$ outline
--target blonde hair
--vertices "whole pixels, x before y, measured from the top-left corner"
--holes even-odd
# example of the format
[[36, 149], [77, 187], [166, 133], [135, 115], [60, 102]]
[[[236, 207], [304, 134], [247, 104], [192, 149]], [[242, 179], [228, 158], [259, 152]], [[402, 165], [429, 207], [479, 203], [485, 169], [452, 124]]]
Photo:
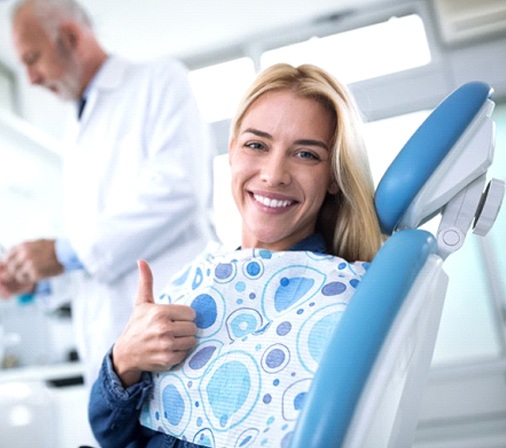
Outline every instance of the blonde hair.
[[316, 230], [324, 236], [329, 252], [351, 261], [356, 260], [370, 261], [379, 249], [382, 241], [381, 233], [374, 207], [374, 187], [364, 142], [361, 136], [361, 128], [362, 122], [353, 98], [347, 88], [322, 69], [309, 64], [296, 67], [287, 64], [276, 64], [260, 73], [241, 101], [231, 127], [231, 138], [237, 139], [242, 122], [251, 105], [261, 96], [267, 92], [277, 90], [289, 90], [302, 97], [313, 99], [324, 105], [334, 119], [335, 129], [331, 143], [331, 160], [333, 180], [339, 188], [337, 194], [327, 194], [319, 214]]

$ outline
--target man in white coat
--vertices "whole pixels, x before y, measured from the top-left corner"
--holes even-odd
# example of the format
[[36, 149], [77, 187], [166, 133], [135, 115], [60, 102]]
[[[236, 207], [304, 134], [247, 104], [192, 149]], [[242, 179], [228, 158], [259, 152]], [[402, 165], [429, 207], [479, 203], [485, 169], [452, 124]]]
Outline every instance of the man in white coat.
[[212, 153], [206, 127], [201, 119], [189, 87], [185, 68], [175, 60], [166, 58], [147, 63], [134, 64], [107, 54], [97, 40], [85, 11], [72, 0], [21, 0], [13, 8], [13, 38], [16, 51], [26, 70], [31, 83], [47, 88], [63, 99], [75, 101], [79, 106], [64, 149], [64, 217], [65, 239], [28, 241], [11, 248], [0, 265], [0, 297], [45, 289], [49, 279], [53, 294], [64, 288], [72, 298], [72, 308], [78, 352], [86, 367], [86, 380], [92, 384], [104, 354], [123, 329], [131, 313], [137, 285], [136, 261], [141, 258], [148, 260], [154, 272], [156, 294], [171, 275], [199, 252], [214, 233], [210, 221]]

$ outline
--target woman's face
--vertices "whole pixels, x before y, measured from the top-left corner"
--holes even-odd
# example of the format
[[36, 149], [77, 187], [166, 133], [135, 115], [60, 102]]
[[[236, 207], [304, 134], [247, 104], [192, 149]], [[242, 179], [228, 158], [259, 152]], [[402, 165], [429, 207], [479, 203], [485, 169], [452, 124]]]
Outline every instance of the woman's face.
[[331, 176], [330, 157], [330, 143], [333, 132], [333, 121], [330, 113], [317, 101], [297, 96], [289, 90], [268, 92], [253, 103], [245, 115], [236, 139], [230, 141], [229, 154], [231, 167], [233, 196], [242, 217], [242, 248], [260, 247], [275, 250], [286, 250], [314, 232], [318, 214], [327, 192], [335, 193]]

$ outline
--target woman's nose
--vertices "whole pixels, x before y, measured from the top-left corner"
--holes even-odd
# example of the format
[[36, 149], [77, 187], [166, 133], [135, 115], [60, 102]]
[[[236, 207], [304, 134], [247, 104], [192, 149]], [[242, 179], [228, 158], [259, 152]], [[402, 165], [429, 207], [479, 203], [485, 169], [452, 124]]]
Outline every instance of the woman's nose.
[[270, 153], [268, 157], [264, 161], [261, 172], [261, 177], [262, 181], [267, 183], [270, 186], [287, 185], [290, 183], [291, 177], [289, 169], [289, 164], [284, 156], [278, 154]]

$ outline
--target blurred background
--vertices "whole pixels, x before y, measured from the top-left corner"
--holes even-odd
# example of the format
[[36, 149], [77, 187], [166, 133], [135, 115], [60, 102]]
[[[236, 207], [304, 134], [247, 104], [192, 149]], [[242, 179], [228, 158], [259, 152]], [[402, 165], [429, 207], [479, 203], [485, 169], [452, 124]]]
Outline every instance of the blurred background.
[[[489, 83], [494, 89], [497, 138], [495, 162], [488, 174], [506, 180], [506, 0], [263, 0], [168, 1], [158, 0], [81, 0], [94, 20], [96, 32], [108, 51], [136, 60], [171, 54], [185, 63], [202, 112], [211, 126], [217, 150], [215, 166], [215, 210], [219, 234], [227, 244], [237, 242], [237, 218], [229, 194], [226, 157], [229, 121], [242, 94], [258, 71], [276, 62], [314, 63], [325, 68], [350, 86], [364, 115], [366, 136], [375, 182], [420, 123], [446, 95], [466, 81], [477, 80]], [[504, 206], [494, 228], [484, 240], [470, 235], [462, 249], [445, 263], [450, 283], [416, 439], [415, 447], [506, 448], [506, 212]], [[93, 442], [86, 423], [86, 392], [80, 383], [81, 367], [75, 356], [68, 297], [62, 296], [57, 307], [20, 299], [0, 303], [0, 446], [31, 447], [28, 437], [37, 433], [38, 447], [70, 447]], [[10, 0], [0, 0], [0, 244], [5, 248], [27, 238], [53, 237], [61, 234], [61, 163], [58, 145], [73, 104], [64, 104], [42, 89], [29, 86], [25, 74], [15, 58], [10, 35]]]

